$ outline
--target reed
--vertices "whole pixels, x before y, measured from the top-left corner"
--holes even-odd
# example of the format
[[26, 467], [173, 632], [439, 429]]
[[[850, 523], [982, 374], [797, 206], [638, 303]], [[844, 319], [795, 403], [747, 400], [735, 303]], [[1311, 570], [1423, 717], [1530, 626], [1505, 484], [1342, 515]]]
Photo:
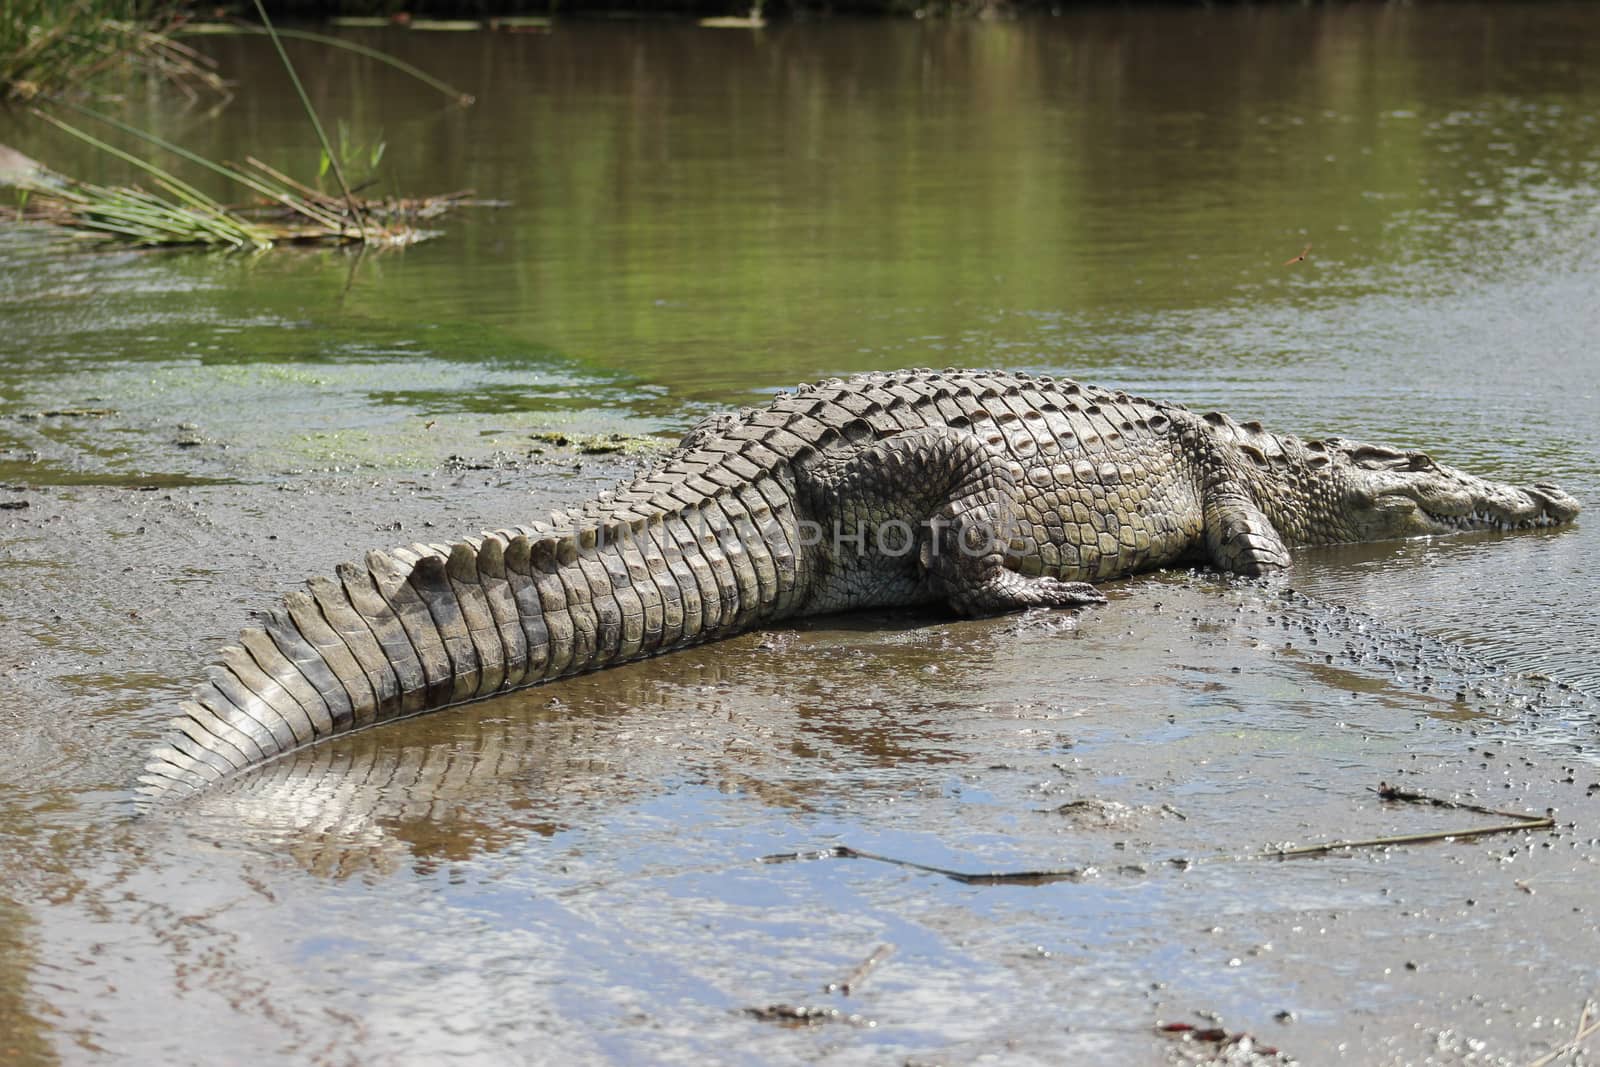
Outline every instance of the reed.
[[[182, 35], [219, 36], [242, 35], [273, 35], [279, 38], [305, 41], [344, 51], [391, 67], [434, 89], [462, 107], [471, 106], [475, 101], [475, 97], [437, 78], [412, 64], [406, 62], [391, 54], [347, 39], [300, 29], [259, 26], [241, 23], [213, 22], [195, 22], [182, 27], [175, 32]], [[387, 25], [389, 20], [379, 19], [380, 24]]]

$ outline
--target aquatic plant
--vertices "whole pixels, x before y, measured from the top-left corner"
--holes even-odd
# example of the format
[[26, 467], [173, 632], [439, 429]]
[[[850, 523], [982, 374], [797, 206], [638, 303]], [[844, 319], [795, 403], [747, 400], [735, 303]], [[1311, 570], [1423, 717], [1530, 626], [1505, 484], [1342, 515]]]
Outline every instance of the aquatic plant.
[[[358, 139], [347, 121], [342, 118], [337, 122], [338, 140], [337, 150], [339, 160], [345, 168], [349, 169], [356, 165], [364, 165], [370, 172], [365, 180], [371, 180], [387, 150], [387, 143], [380, 135], [370, 142]], [[324, 149], [319, 158], [317, 175], [319, 180], [327, 175], [334, 161], [334, 156]]]

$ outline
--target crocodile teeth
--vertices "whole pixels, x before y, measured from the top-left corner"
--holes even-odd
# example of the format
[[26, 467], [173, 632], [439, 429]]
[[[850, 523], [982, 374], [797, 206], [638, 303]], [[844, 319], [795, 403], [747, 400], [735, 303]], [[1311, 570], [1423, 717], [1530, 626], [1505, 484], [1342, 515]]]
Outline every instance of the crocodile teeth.
[[1429, 518], [1441, 524], [1461, 530], [1487, 529], [1505, 531], [1553, 526], [1558, 524], [1558, 520], [1543, 508], [1535, 517], [1519, 521], [1504, 519], [1485, 509], [1479, 509], [1472, 512], [1455, 515], [1446, 515], [1427, 512]]

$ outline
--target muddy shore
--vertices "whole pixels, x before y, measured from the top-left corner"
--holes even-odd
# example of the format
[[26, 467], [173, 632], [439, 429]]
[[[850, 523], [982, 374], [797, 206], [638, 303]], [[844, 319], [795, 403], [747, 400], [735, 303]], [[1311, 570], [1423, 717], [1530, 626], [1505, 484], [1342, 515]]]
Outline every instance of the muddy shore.
[[[1262, 586], [1183, 575], [1117, 583], [1104, 611], [965, 622], [903, 614], [819, 621], [745, 637], [348, 738], [154, 820], [126, 821], [122, 792], [193, 671], [274, 593], [376, 545], [446, 538], [580, 500], [628, 471], [631, 460], [557, 450], [510, 464], [441, 459], [433, 471], [296, 474], [274, 481], [178, 486], [49, 486], [10, 491], [0, 573], [10, 632], [1, 669], [0, 833], [25, 916], [7, 925], [25, 980], [6, 989], [4, 1011], [27, 1059], [49, 1062], [53, 1031], [127, 1054], [180, 1050], [88, 1002], [96, 982], [56, 985], [119, 913], [139, 931], [114, 961], [94, 964], [105, 983], [171, 983], [179, 1019], [196, 997], [183, 973], [199, 965], [213, 983], [262, 985], [243, 1017], [321, 1041], [273, 1008], [279, 987], [322, 990], [339, 952], [280, 955], [271, 941], [374, 936], [348, 897], [427, 899], [440, 876], [457, 885], [507, 882], [561, 904], [565, 919], [502, 911], [475, 938], [533, 937], [595, 1001], [569, 1018], [547, 1000], [530, 1025], [556, 1048], [679, 1052], [733, 1040], [766, 1056], [864, 1061], [886, 1052], [1047, 1063], [1064, 1050], [1142, 1059], [1278, 1062], [1267, 1046], [1309, 1062], [1513, 1062], [1569, 1038], [1592, 973], [1600, 766], [1562, 734], [1587, 709], [1583, 697]], [[1553, 808], [1556, 828], [1291, 860], [1263, 859], [1268, 848], [1493, 823], [1473, 813], [1381, 801], [1378, 783], [1535, 816]], [[840, 845], [963, 872], [1051, 870], [1063, 876], [1038, 885], [977, 885], [879, 862], [817, 857]], [[571, 956], [598, 935], [614, 954], [631, 944], [681, 973], [616, 1002], [625, 962]], [[410, 1029], [379, 995], [368, 1027], [337, 1040], [345, 1059], [383, 1058]], [[895, 952], [854, 996], [824, 991], [881, 940]], [[1156, 1031], [1172, 1021], [1224, 1032], [1225, 1046]], [[607, 914], [603, 934], [573, 924], [574, 909]], [[670, 933], [697, 911], [705, 934]], [[287, 917], [323, 908], [310, 929]]]

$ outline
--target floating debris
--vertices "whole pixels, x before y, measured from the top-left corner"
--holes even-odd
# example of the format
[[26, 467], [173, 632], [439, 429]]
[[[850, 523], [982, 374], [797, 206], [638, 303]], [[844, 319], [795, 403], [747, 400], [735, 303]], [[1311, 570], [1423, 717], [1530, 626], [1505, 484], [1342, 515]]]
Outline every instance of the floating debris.
[[530, 434], [531, 439], [560, 448], [570, 448], [582, 454], [642, 454], [660, 451], [666, 447], [666, 443], [657, 437], [616, 432], [597, 434], [571, 433], [560, 431], [541, 431]]

